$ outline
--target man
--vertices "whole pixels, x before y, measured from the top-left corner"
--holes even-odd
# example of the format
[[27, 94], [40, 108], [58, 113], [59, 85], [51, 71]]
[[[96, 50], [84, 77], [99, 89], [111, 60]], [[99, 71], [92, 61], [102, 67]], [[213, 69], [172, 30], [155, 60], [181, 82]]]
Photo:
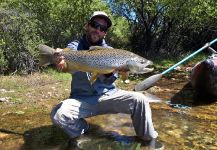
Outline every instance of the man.
[[[123, 113], [130, 114], [132, 118], [133, 125], [135, 129], [137, 136], [145, 140], [152, 140], [158, 137], [158, 133], [154, 129], [152, 121], [151, 111], [148, 100], [146, 100], [147, 97], [141, 93], [130, 91], [126, 91], [117, 89], [114, 82], [117, 79], [118, 71], [126, 71], [123, 69], [118, 70], [110, 74], [105, 74], [99, 75], [96, 81], [92, 85], [89, 81], [92, 73], [84, 72], [73, 72], [72, 74], [71, 91], [70, 98], [63, 101], [54, 108], [51, 114], [52, 122], [61, 128], [72, 138], [78, 137], [83, 134], [88, 130], [89, 126], [84, 118], [102, 114]], [[109, 48], [113, 48], [106, 44], [105, 39], [104, 39], [107, 33], [108, 28], [112, 27], [112, 22], [106, 13], [101, 11], [95, 11], [91, 17], [84, 27], [86, 34], [78, 41], [74, 41], [68, 44], [67, 49], [76, 50], [89, 50], [90, 46], [94, 46], [95, 45]], [[64, 68], [64, 58], [60, 55], [59, 68], [64, 71], [68, 68]], [[61, 51], [58, 48], [57, 51]]]

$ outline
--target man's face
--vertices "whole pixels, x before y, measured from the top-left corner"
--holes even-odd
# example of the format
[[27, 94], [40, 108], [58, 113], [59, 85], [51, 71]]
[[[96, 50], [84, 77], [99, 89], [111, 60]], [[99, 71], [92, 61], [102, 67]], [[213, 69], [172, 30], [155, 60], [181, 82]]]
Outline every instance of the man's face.
[[104, 19], [100, 18], [95, 18], [92, 20], [93, 21], [88, 23], [86, 31], [87, 37], [90, 43], [93, 44], [97, 43], [98, 41], [103, 39], [105, 36], [107, 32], [107, 23]]

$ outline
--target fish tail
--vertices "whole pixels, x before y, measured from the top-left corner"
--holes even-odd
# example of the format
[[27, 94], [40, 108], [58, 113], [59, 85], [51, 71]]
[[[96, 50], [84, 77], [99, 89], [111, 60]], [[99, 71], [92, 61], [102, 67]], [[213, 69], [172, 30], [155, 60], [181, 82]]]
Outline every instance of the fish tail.
[[52, 48], [48, 46], [41, 44], [38, 46], [39, 52], [39, 66], [46, 66], [52, 64], [54, 64], [54, 56], [53, 56], [55, 52], [56, 51]]

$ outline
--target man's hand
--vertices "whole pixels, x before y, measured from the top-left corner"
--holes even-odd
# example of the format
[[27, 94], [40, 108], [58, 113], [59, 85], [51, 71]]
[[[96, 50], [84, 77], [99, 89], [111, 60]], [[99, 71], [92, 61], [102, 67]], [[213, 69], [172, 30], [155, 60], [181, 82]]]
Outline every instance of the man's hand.
[[57, 69], [60, 71], [64, 71], [64, 69], [66, 69], [65, 63], [65, 59], [63, 55], [62, 57], [60, 54], [61, 51], [62, 53], [63, 49], [57, 48], [55, 52], [56, 57], [56, 61]]

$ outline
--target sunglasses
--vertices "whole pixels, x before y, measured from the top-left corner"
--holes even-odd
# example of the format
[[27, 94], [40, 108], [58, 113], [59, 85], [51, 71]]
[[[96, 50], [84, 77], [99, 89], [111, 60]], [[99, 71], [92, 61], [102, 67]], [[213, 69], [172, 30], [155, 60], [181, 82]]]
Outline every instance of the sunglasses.
[[92, 21], [89, 22], [89, 24], [92, 28], [96, 29], [100, 29], [101, 32], [107, 32], [108, 28], [106, 26], [102, 25], [97, 22], [92, 20]]

